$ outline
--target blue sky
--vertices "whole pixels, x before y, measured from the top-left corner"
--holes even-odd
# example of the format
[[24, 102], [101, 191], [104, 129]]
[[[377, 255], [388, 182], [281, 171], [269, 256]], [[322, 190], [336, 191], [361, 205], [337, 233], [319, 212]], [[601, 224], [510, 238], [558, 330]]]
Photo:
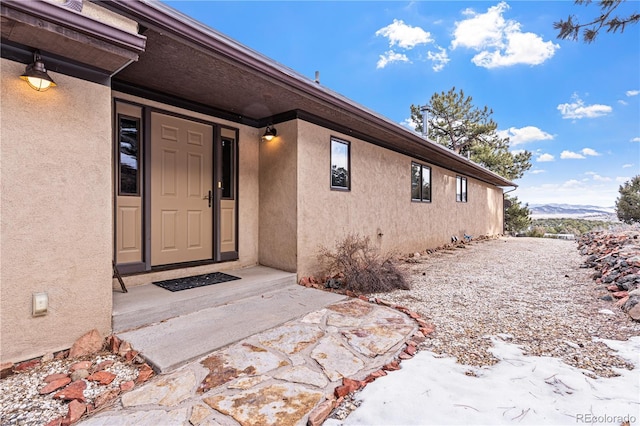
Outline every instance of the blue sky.
[[[319, 70], [321, 84], [399, 123], [408, 123], [411, 104], [426, 104], [434, 92], [448, 91], [454, 86], [472, 97], [476, 106], [492, 108], [500, 132], [511, 137], [511, 150], [526, 149], [533, 152], [533, 167], [516, 183], [520, 186], [514, 193], [520, 200], [531, 204], [562, 203], [613, 206], [618, 195], [618, 186], [640, 172], [640, 25], [628, 27], [623, 34], [601, 33], [593, 44], [557, 39], [552, 23], [573, 13], [584, 23], [599, 11], [596, 5], [579, 6], [570, 1], [447, 1], [382, 2], [358, 1], [333, 2], [323, 1], [165, 1], [171, 6], [243, 44], [312, 79]], [[640, 9], [640, 1], [628, 1], [619, 8], [621, 16]]]

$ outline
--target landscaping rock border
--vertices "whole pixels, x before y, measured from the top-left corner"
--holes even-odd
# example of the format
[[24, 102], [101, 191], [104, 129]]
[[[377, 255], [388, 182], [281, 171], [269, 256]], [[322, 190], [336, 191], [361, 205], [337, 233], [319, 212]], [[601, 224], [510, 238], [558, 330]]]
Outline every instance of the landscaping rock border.
[[600, 299], [614, 302], [635, 321], [640, 321], [640, 231], [611, 232], [599, 231], [585, 234], [578, 239], [578, 249], [581, 255], [587, 256], [581, 268], [594, 268], [596, 271], [592, 276], [596, 283], [603, 286], [603, 290], [607, 290], [607, 294], [603, 295]]
[[67, 426], [78, 422], [82, 417], [99, 411], [111, 406], [121, 393], [129, 391], [148, 380], [154, 374], [153, 370], [130, 344], [113, 335], [103, 338], [98, 331], [94, 329], [77, 339], [69, 350], [47, 354], [38, 358], [17, 363], [3, 363], [0, 369], [2, 374], [0, 384], [0, 412], [4, 426], [16, 424], [25, 425]]

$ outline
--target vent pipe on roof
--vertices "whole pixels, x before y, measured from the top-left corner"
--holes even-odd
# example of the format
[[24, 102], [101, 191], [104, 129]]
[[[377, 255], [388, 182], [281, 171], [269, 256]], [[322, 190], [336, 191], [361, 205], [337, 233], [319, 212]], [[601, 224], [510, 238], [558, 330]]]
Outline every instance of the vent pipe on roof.
[[428, 138], [428, 112], [426, 104], [425, 106], [420, 106], [420, 112], [421, 110], [423, 120], [422, 131], [422, 135], [424, 138]]
[[315, 83], [320, 84], [320, 73], [319, 71], [315, 71]]

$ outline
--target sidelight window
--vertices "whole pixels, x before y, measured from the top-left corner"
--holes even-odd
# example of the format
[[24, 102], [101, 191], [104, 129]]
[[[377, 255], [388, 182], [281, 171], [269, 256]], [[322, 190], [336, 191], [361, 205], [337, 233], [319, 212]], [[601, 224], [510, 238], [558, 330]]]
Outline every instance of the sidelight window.
[[119, 195], [132, 195], [136, 196], [140, 195], [140, 119], [119, 114], [118, 118], [119, 176]]

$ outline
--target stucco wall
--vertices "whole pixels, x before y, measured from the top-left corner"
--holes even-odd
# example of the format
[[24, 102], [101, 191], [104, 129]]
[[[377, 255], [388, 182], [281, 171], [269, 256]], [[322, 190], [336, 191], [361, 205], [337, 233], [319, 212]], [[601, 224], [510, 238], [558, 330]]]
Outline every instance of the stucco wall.
[[[238, 222], [238, 238], [239, 260], [199, 266], [186, 269], [177, 269], [125, 277], [126, 286], [133, 286], [151, 283], [155, 281], [245, 267], [258, 265], [258, 237], [259, 221], [258, 217], [259, 199], [258, 181], [259, 175], [259, 150], [258, 145], [260, 141], [258, 129], [199, 113], [119, 92], [113, 92], [113, 97], [119, 99], [149, 106], [160, 110], [174, 113], [217, 124], [239, 129], [238, 145], [239, 165], [238, 207], [239, 211]], [[121, 288], [115, 279], [113, 283], [114, 288]]]
[[[112, 184], [111, 101], [110, 88], [60, 74], [50, 73], [59, 86], [44, 92], [37, 92], [17, 77], [24, 72], [25, 65], [2, 59], [0, 76], [1, 88], [0, 206], [1, 226], [0, 265], [0, 358], [1, 362], [21, 360], [70, 347], [73, 341], [93, 327], [106, 334], [111, 328], [112, 291], [111, 286], [112, 220]], [[49, 313], [40, 317], [32, 317], [32, 293], [47, 292], [49, 299]]]
[[[468, 203], [456, 203], [456, 173], [424, 162], [432, 169], [432, 203], [411, 202], [411, 166], [412, 158], [303, 121], [298, 121], [298, 275], [302, 276], [317, 273], [317, 253], [320, 246], [333, 248], [336, 241], [351, 233], [369, 236], [372, 242], [383, 251], [395, 251], [406, 253], [435, 247], [450, 242], [451, 235], [493, 235], [502, 233], [502, 190], [468, 177]], [[330, 136], [351, 142], [351, 191], [331, 191], [330, 186]]]
[[259, 258], [260, 264], [292, 272], [296, 271], [297, 259], [297, 244], [296, 240], [298, 216], [296, 197], [298, 182], [300, 174], [297, 164], [297, 122], [294, 120], [275, 126], [279, 135], [271, 141], [260, 142], [260, 241]]

